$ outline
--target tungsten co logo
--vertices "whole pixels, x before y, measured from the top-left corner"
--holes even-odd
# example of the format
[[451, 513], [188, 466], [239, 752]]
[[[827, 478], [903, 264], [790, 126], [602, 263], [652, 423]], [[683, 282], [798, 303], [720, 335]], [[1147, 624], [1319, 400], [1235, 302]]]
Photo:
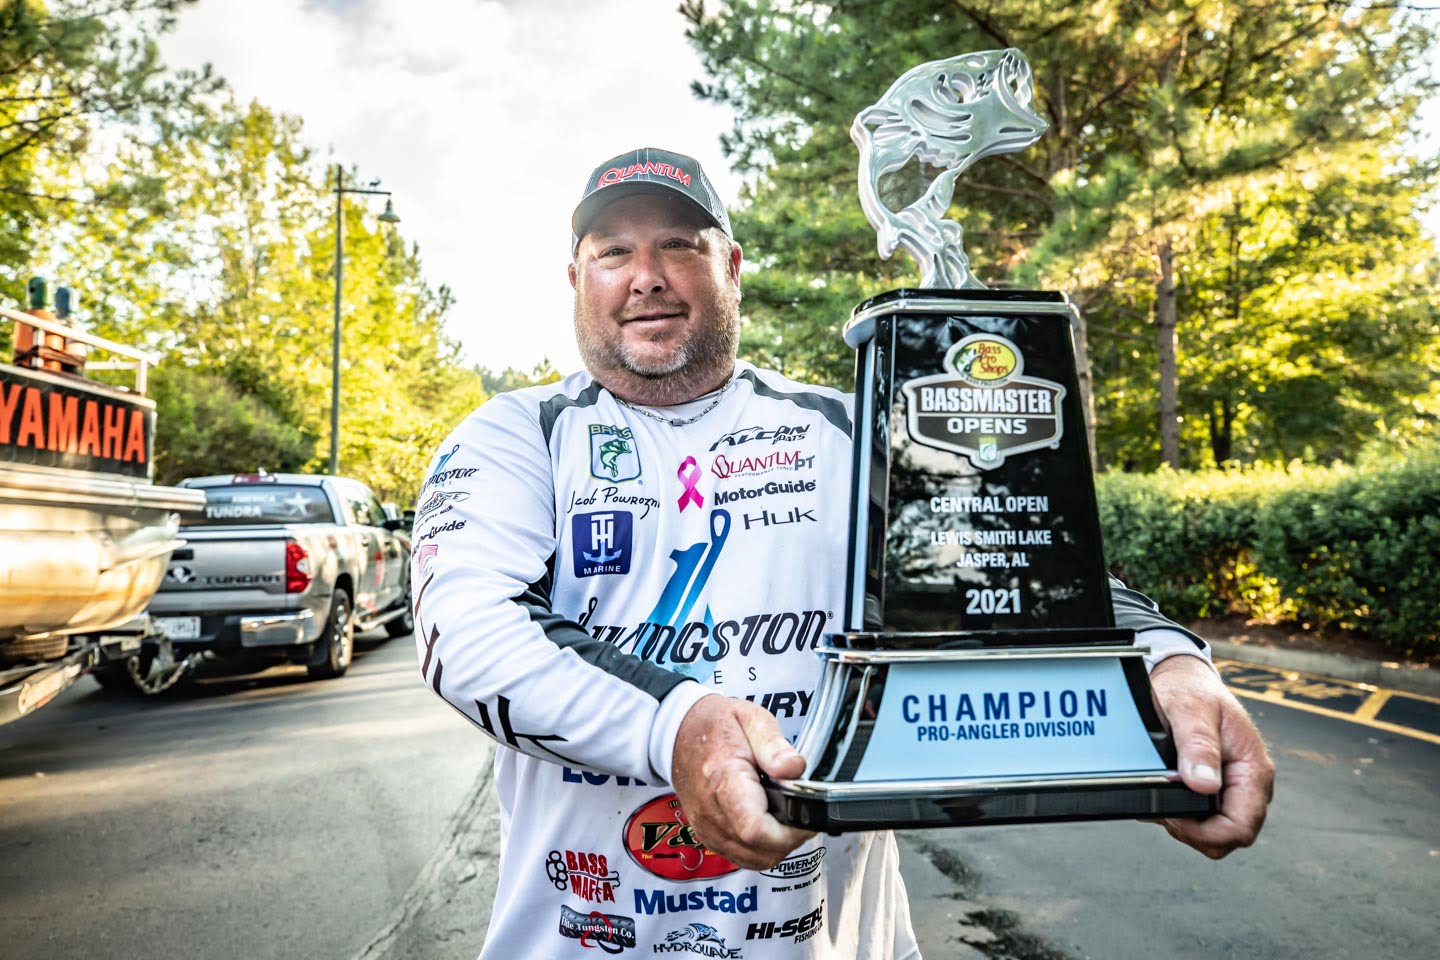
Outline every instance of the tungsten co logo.
[[573, 515], [572, 519], [573, 563], [574, 577], [579, 578], [609, 574], [626, 574], [630, 571], [633, 522], [632, 514], [627, 511], [608, 511]]
[[604, 953], [615, 954], [636, 946], [635, 920], [631, 917], [612, 915], [596, 911], [587, 914], [579, 913], [562, 904], [558, 931], [562, 937], [579, 940], [584, 947], [599, 947]]
[[591, 475], [599, 479], [614, 482], [634, 480], [641, 475], [641, 465], [633, 434], [630, 428], [613, 425], [590, 424], [589, 428], [591, 460]]

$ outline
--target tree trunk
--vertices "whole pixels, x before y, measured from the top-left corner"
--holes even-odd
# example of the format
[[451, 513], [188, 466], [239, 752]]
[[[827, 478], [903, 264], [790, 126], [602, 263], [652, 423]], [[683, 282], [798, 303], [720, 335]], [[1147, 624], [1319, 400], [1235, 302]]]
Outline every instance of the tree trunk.
[[1078, 297], [1072, 297], [1072, 329], [1081, 406], [1092, 470], [1098, 470], [1098, 456], [1095, 433], [1095, 413], [1091, 367], [1088, 355], [1088, 329], [1083, 302]]
[[1156, 338], [1158, 361], [1160, 405], [1159, 416], [1161, 461], [1175, 469], [1180, 467], [1179, 433], [1178, 429], [1177, 314], [1176, 292], [1174, 278], [1174, 252], [1168, 237], [1161, 241], [1158, 253], [1160, 272], [1155, 308]]

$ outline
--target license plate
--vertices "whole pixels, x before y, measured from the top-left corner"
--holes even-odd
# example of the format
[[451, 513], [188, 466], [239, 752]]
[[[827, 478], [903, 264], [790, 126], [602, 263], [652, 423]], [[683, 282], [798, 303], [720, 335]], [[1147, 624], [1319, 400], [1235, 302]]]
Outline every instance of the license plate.
[[200, 617], [154, 617], [154, 622], [158, 629], [170, 640], [185, 640], [200, 639]]

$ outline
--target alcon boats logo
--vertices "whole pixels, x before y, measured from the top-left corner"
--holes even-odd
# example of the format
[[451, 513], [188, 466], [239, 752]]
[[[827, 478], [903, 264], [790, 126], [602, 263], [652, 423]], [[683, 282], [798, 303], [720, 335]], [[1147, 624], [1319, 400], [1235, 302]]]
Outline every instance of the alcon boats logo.
[[1058, 447], [1062, 434], [1061, 402], [1066, 392], [1065, 387], [1049, 380], [1023, 376], [1024, 358], [1017, 344], [996, 334], [981, 333], [965, 337], [948, 350], [943, 363], [948, 373], [915, 378], [904, 384], [908, 434], [918, 444], [966, 455], [977, 468], [990, 469], [1001, 466], [1007, 457], [1039, 449]]

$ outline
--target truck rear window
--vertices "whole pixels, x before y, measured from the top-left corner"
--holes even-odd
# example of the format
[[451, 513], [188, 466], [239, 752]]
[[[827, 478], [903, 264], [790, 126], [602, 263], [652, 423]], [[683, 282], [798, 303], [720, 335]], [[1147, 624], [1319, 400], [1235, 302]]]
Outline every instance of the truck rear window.
[[188, 525], [196, 526], [313, 523], [334, 523], [334, 514], [322, 488], [279, 484], [243, 485], [204, 488], [206, 503], [203, 516], [190, 519]]

